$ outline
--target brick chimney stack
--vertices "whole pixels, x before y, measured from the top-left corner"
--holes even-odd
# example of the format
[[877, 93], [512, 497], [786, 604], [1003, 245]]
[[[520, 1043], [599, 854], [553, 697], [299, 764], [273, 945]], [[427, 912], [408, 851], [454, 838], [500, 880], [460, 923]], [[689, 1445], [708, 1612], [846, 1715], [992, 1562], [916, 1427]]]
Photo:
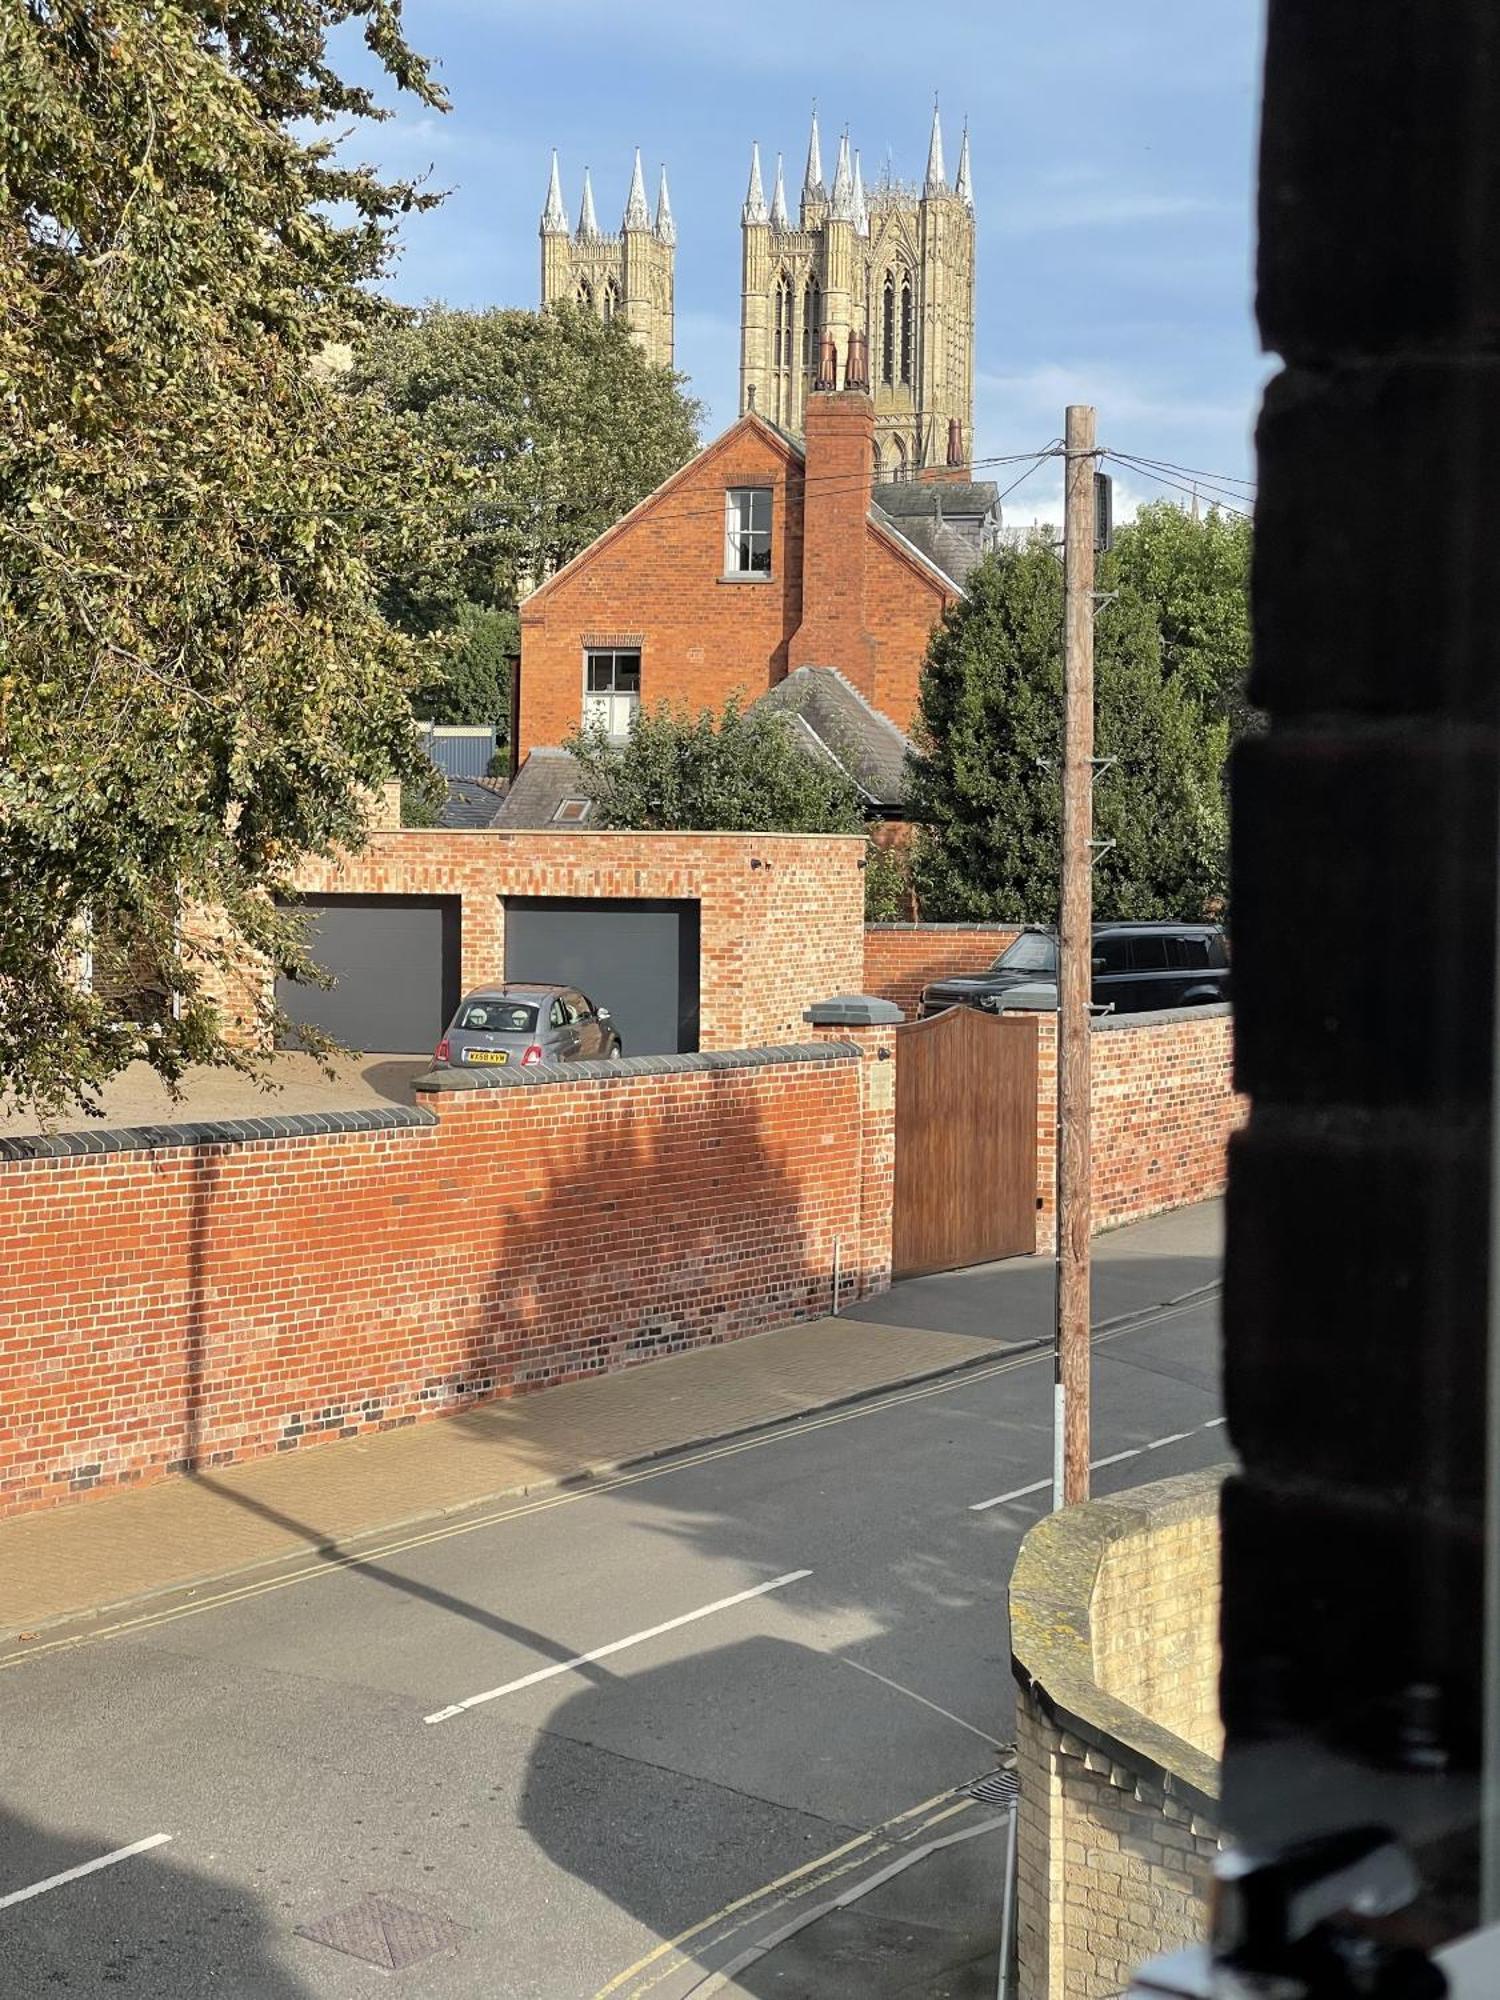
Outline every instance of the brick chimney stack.
[[790, 644], [787, 667], [820, 666], [837, 668], [873, 703], [875, 696], [875, 645], [865, 626], [865, 573], [875, 428], [874, 405], [868, 387], [863, 338], [851, 334], [843, 390], [834, 387], [835, 358], [820, 362], [819, 376], [805, 407], [804, 528], [802, 562], [802, 622]]

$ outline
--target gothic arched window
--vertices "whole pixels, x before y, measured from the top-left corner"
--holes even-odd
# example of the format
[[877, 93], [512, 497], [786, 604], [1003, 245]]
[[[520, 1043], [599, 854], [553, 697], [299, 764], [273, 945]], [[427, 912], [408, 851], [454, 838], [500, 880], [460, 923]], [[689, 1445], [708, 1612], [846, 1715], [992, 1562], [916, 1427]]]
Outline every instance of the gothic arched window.
[[914, 321], [912, 289], [910, 276], [903, 276], [901, 292], [901, 352], [900, 379], [903, 384], [909, 385], [913, 377]]
[[904, 441], [898, 433], [893, 436], [893, 477], [899, 481], [907, 477], [908, 459]]
[[804, 367], [816, 370], [818, 364], [822, 329], [822, 304], [820, 283], [815, 275], [808, 279], [804, 294], [804, 310], [802, 340], [802, 359]]
[[580, 279], [576, 293], [576, 304], [587, 309], [592, 310], [594, 303], [594, 296], [592, 287], [587, 279]]
[[774, 366], [779, 369], [789, 366], [792, 358], [792, 291], [790, 278], [784, 272], [777, 280], [775, 295], [775, 310], [773, 356]]
[[612, 277], [606, 284], [602, 298], [602, 316], [606, 323], [612, 320], [619, 309], [620, 301], [619, 289]]
[[889, 385], [894, 381], [895, 347], [895, 302], [896, 296], [894, 276], [889, 270], [885, 276], [883, 290], [882, 336], [881, 349], [881, 379], [884, 384]]

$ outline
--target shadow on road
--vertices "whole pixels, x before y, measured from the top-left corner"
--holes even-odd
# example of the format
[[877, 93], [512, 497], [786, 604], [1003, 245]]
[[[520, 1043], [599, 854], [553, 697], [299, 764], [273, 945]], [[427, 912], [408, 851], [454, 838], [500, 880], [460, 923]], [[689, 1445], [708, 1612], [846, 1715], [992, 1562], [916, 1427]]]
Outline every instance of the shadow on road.
[[[175, 1843], [158, 1847], [0, 1911], [0, 1992], [20, 1998], [55, 1991], [80, 1995], [118, 1992], [149, 1996], [219, 1992], [261, 2000], [310, 2000], [313, 1990], [281, 1962], [291, 1947], [290, 1924], [271, 1918], [258, 1900], [189, 1866]], [[117, 1832], [89, 1841], [53, 1832], [0, 1808], [0, 1897], [95, 1860], [125, 1841]]]

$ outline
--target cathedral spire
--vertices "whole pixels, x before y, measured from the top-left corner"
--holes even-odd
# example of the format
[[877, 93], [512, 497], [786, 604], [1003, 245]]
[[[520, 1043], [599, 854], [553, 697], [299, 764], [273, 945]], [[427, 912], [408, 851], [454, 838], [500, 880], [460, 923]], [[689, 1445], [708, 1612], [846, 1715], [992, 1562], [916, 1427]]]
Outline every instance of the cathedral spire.
[[811, 120], [810, 134], [803, 190], [803, 199], [825, 199], [827, 193], [823, 180], [819, 131], [816, 108], [814, 104]]
[[742, 220], [745, 225], [765, 225], [768, 219], [763, 190], [758, 142], [753, 142], [749, 183], [742, 213]]
[[854, 154], [852, 199], [853, 217], [856, 234], [867, 237], [869, 233], [869, 217], [862, 175], [860, 155], [857, 149]]
[[846, 130], [840, 138], [830, 209], [831, 219], [848, 223], [854, 221], [854, 201], [848, 135]]
[[649, 230], [651, 223], [646, 198], [640, 148], [635, 149], [633, 169], [622, 225], [623, 231], [640, 230]]
[[939, 108], [935, 100], [925, 181], [924, 193], [929, 196], [947, 193], [947, 186]]
[[676, 228], [670, 204], [666, 169], [664, 163], [661, 167], [656, 211], [655, 232], [657, 239], [665, 245], [671, 246], [676, 244]]
[[963, 132], [955, 189], [956, 195], [972, 211], [974, 204], [970, 163], [970, 145], [967, 121], [965, 121]]
[[777, 157], [774, 188], [770, 212], [770, 221], [773, 228], [784, 232], [790, 229], [785, 193], [782, 156], [778, 153]]
[[583, 191], [577, 235], [582, 239], [596, 239], [600, 234], [596, 216], [589, 169], [585, 166], [583, 181]]
[[569, 236], [569, 226], [561, 190], [560, 175], [557, 149], [552, 150], [551, 170], [546, 200], [540, 223], [540, 234]]

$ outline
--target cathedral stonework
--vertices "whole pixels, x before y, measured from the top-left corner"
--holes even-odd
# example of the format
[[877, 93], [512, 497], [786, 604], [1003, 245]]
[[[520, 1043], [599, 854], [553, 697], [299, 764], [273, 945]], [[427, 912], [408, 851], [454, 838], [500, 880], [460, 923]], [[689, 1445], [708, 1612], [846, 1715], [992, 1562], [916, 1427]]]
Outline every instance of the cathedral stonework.
[[589, 172], [585, 169], [581, 209], [576, 231], [571, 229], [563, 203], [558, 158], [554, 150], [546, 204], [540, 221], [542, 307], [562, 301], [581, 305], [606, 321], [622, 317], [651, 364], [673, 366], [675, 300], [674, 296], [676, 232], [670, 205], [665, 167], [661, 172], [654, 219], [647, 204], [641, 158], [637, 148], [628, 196], [619, 232], [606, 234], [598, 227]]
[[936, 465], [965, 463], [972, 433], [975, 302], [975, 224], [968, 136], [965, 129], [955, 180], [947, 180], [939, 116], [934, 112], [925, 180], [918, 188], [885, 178], [866, 191], [859, 157], [841, 137], [831, 190], [824, 182], [818, 124], [814, 114], [797, 224], [789, 216], [779, 157], [769, 206], [765, 197], [758, 146], [753, 148], [749, 186], [742, 213], [741, 410], [751, 406], [791, 435], [801, 437], [806, 400], [816, 378], [823, 334], [831, 334], [839, 354], [847, 351], [850, 332], [864, 335], [876, 415], [875, 474], [887, 478], [909, 476]]

